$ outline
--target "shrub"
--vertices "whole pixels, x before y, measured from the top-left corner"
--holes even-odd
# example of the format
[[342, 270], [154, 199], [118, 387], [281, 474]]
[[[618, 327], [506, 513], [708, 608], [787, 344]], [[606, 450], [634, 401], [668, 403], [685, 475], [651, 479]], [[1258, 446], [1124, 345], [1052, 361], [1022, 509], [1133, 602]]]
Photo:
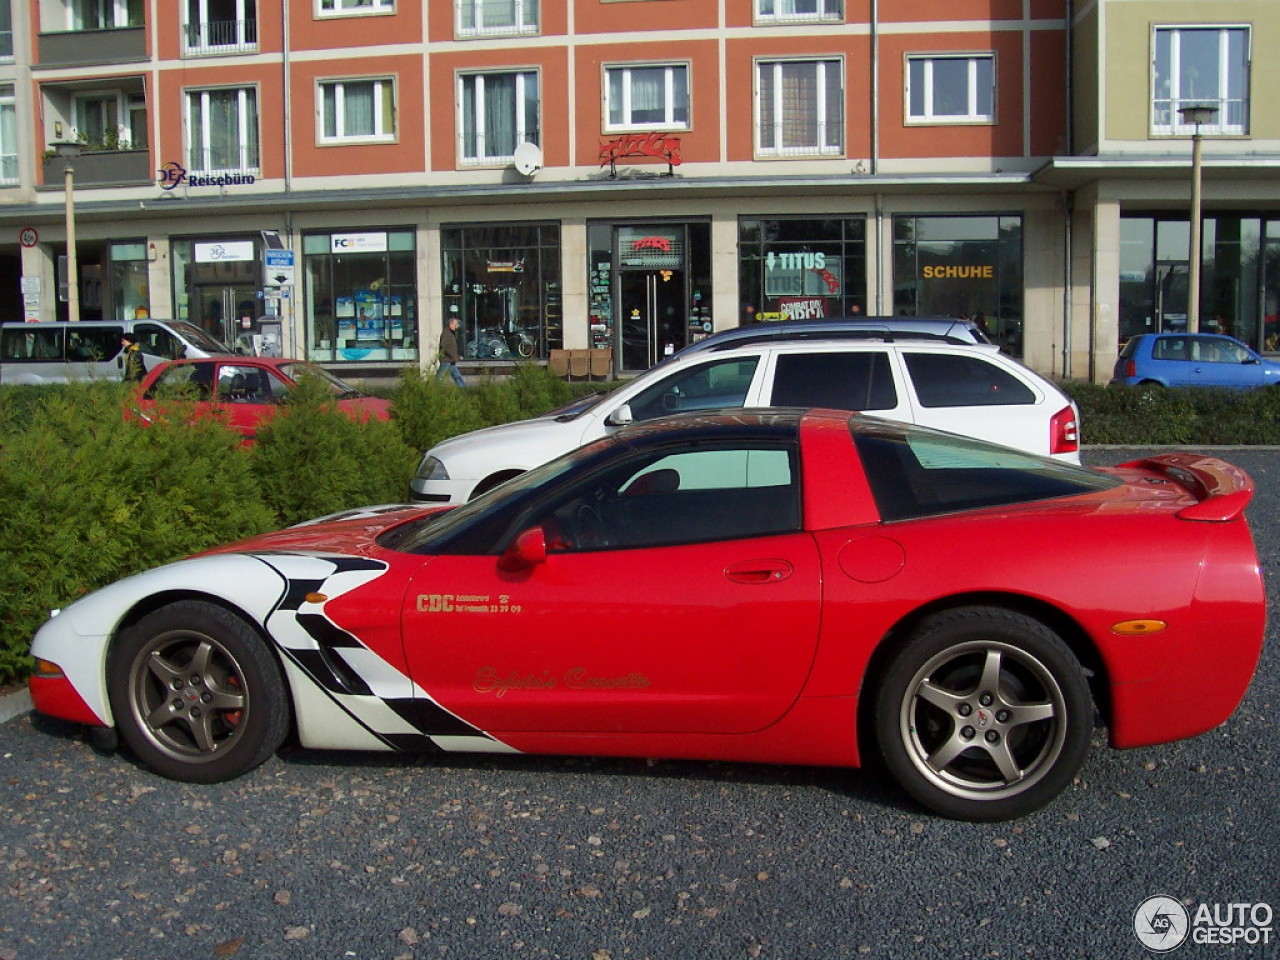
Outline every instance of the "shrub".
[[25, 674], [30, 661], [25, 652], [32, 636], [51, 610], [115, 580], [205, 548], [271, 528], [276, 521], [257, 495], [249, 463], [236, 434], [217, 421], [161, 421], [146, 429], [124, 418], [133, 396], [126, 385], [93, 382], [54, 389], [29, 409], [30, 419], [22, 430], [8, 429], [0, 453], [0, 493], [6, 508], [0, 515], [0, 546], [7, 560], [0, 568], [0, 682]]
[[405, 442], [419, 454], [444, 439], [482, 427], [486, 425], [470, 395], [470, 390], [460, 390], [451, 382], [440, 381], [412, 367], [406, 369], [391, 396], [393, 407], [393, 417]]
[[395, 425], [384, 421], [358, 422], [339, 410], [324, 381], [304, 374], [279, 413], [258, 430], [256, 446], [251, 449], [253, 470], [261, 497], [283, 526], [335, 512], [368, 504], [404, 501], [418, 453], [406, 444]]

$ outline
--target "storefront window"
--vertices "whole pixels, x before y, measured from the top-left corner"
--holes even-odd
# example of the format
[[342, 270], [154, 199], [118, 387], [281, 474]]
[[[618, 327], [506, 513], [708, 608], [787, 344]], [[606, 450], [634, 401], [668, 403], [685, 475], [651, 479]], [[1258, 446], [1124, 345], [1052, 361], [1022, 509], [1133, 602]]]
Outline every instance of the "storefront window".
[[1021, 357], [1023, 346], [1023, 316], [1022, 220], [1020, 216], [946, 216], [924, 217], [899, 216], [894, 218], [894, 311], [906, 315], [967, 317], [976, 321], [1010, 354]]
[[117, 321], [150, 318], [147, 248], [145, 241], [117, 241], [109, 244], [109, 264], [111, 313], [109, 318]]
[[550, 350], [563, 347], [559, 235], [559, 227], [548, 223], [492, 226], [446, 227], [442, 230], [443, 262], [443, 296], [445, 321], [455, 317], [460, 321], [459, 342], [464, 360], [503, 361], [546, 358]]
[[741, 323], [790, 319], [853, 316], [864, 313], [866, 306], [866, 261], [865, 222], [864, 218], [828, 219], [800, 218], [744, 219], [739, 222], [741, 303], [739, 314]]
[[229, 236], [174, 239], [171, 246], [174, 292], [174, 319], [188, 320], [222, 342], [251, 353], [263, 311], [260, 236]]
[[[1276, 333], [1276, 291], [1280, 283], [1275, 240], [1267, 239], [1268, 230], [1274, 238], [1275, 225], [1256, 217], [1221, 215], [1203, 218], [1202, 230], [1199, 329], [1204, 332], [1230, 334], [1258, 349], [1277, 350], [1277, 343], [1267, 344]], [[1136, 213], [1121, 217], [1120, 341], [1145, 332], [1186, 330], [1188, 314], [1190, 229], [1188, 219]]]
[[416, 360], [418, 356], [415, 237], [412, 229], [358, 232], [306, 234], [303, 238], [303, 262], [308, 333], [307, 358], [325, 362]]

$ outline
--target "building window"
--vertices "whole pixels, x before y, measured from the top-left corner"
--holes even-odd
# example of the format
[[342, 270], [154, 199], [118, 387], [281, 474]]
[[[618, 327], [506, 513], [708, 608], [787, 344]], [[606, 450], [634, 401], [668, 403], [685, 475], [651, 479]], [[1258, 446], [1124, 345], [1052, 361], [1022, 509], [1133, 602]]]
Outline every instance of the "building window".
[[185, 53], [190, 54], [216, 54], [252, 52], [257, 49], [256, 0], [186, 0], [184, 10]]
[[762, 61], [758, 63], [757, 107], [758, 127], [758, 153], [762, 156], [794, 156], [841, 155], [844, 149], [842, 62], [838, 60], [806, 60], [802, 61]]
[[0, 184], [8, 186], [17, 184], [19, 179], [18, 170], [16, 110], [14, 88], [10, 86], [0, 86]]
[[910, 315], [966, 317], [975, 320], [1011, 355], [1022, 356], [1024, 285], [1022, 227], [1021, 216], [898, 216], [894, 218], [894, 267], [892, 312]]
[[1178, 111], [1185, 106], [1208, 106], [1218, 109], [1214, 122], [1200, 125], [1201, 133], [1248, 134], [1250, 49], [1249, 27], [1159, 27], [1155, 29], [1153, 73], [1153, 133], [1186, 136], [1194, 132], [1194, 126], [1182, 123]]
[[561, 303], [559, 227], [551, 224], [508, 224], [484, 226], [446, 226], [441, 229], [444, 318], [459, 318], [458, 343], [464, 357], [470, 360], [501, 360], [547, 358], [549, 350], [563, 347]]
[[907, 101], [909, 122], [936, 123], [978, 122], [989, 123], [994, 121], [995, 75], [995, 59], [992, 54], [961, 56], [908, 56], [907, 61]]
[[844, 18], [843, 0], [756, 0], [756, 19], [760, 21], [805, 23], [817, 21], [833, 21], [842, 22]]
[[147, 147], [147, 120], [145, 100], [143, 94], [112, 91], [78, 94], [73, 98], [74, 136], [89, 151], [140, 149]]
[[539, 143], [538, 114], [538, 76], [536, 71], [486, 74], [466, 74], [459, 77], [461, 156], [463, 164], [489, 164], [510, 162], [518, 146], [524, 142]]
[[319, 0], [318, 13], [322, 16], [357, 15], [375, 12], [392, 12], [394, 8], [394, 0]]
[[310, 333], [307, 354], [310, 359], [332, 362], [378, 360], [416, 360], [418, 356], [415, 234], [410, 228], [356, 232], [307, 234], [303, 238], [303, 263]]
[[394, 82], [389, 77], [371, 80], [328, 81], [320, 83], [321, 99], [321, 142], [393, 140], [396, 132], [394, 96]]
[[68, 28], [73, 31], [105, 30], [140, 26], [144, 24], [144, 0], [73, 0], [66, 8], [68, 20]]
[[618, 66], [606, 68], [606, 129], [612, 131], [659, 128], [687, 129], [689, 125], [689, 101], [688, 66], [684, 64], [666, 65]]
[[456, 0], [457, 22], [457, 35], [461, 37], [496, 36], [536, 34], [538, 30], [538, 0]]
[[866, 230], [864, 218], [821, 218], [807, 217], [739, 220], [740, 322], [811, 319], [855, 316], [866, 311]]
[[259, 142], [257, 96], [255, 88], [231, 88], [187, 92], [187, 166], [193, 172], [204, 174], [223, 173], [257, 173], [259, 166]]
[[12, 16], [10, 0], [0, 0], [0, 62], [11, 62], [14, 56]]
[[140, 319], [147, 319], [150, 315], [147, 245], [144, 240], [111, 241], [108, 246], [108, 256], [110, 280], [109, 304], [110, 310], [106, 318], [118, 321]]

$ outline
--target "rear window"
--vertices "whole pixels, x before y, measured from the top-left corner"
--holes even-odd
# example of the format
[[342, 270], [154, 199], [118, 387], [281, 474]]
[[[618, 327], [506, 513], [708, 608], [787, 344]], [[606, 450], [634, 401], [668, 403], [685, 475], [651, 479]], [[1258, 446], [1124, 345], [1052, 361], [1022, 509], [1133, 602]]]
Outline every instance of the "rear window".
[[872, 431], [854, 429], [855, 444], [882, 519], [888, 521], [908, 519], [1072, 496], [1111, 488], [1120, 484], [1116, 479], [1085, 468], [962, 437], [930, 431]]
[[868, 411], [894, 409], [899, 405], [888, 355], [883, 350], [839, 353], [783, 353], [777, 359], [770, 406], [824, 407], [859, 411]]
[[999, 405], [1027, 405], [1037, 403], [1036, 394], [1023, 382], [1004, 368], [979, 357], [936, 353], [920, 353], [904, 351], [904, 358], [921, 406], [928, 408]]

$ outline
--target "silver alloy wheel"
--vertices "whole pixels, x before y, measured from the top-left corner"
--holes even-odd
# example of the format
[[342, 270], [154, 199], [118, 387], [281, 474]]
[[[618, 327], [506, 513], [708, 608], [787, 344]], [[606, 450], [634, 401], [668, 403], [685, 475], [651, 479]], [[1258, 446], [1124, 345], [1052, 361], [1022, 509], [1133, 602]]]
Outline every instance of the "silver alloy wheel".
[[222, 757], [238, 739], [237, 733], [245, 728], [251, 704], [242, 684], [245, 669], [222, 643], [200, 631], [179, 629], [165, 632], [150, 639], [134, 657], [128, 673], [128, 707], [139, 732], [162, 754], [185, 763], [206, 763]]
[[915, 672], [902, 699], [899, 714], [901, 740], [912, 765], [934, 786], [961, 799], [992, 801], [1026, 792], [1054, 768], [1067, 738], [1067, 706], [1062, 687], [1046, 665], [1022, 648], [997, 641], [973, 641], [952, 645], [928, 660]]

